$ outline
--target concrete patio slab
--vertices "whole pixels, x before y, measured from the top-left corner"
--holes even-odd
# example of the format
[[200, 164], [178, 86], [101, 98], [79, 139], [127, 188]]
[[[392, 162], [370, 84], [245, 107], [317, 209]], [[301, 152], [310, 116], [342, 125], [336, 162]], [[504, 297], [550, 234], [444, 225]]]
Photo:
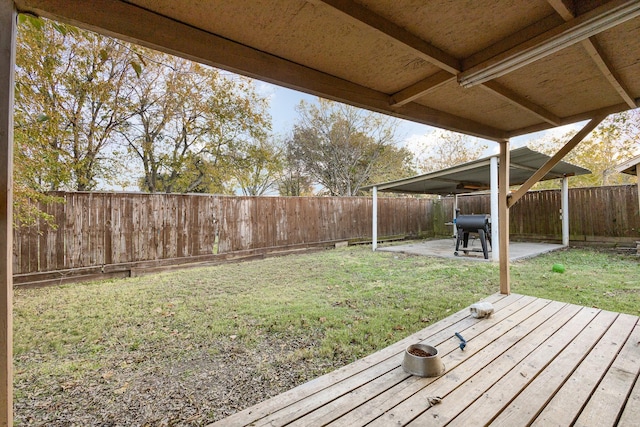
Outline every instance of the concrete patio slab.
[[[465, 254], [459, 250], [459, 256], [454, 256], [455, 246], [455, 238], [444, 239], [417, 241], [411, 243], [391, 246], [379, 246], [377, 250], [381, 251], [394, 252], [416, 255], [431, 256], [445, 258], [453, 258], [469, 260], [487, 261], [491, 261], [491, 252], [489, 255], [489, 260], [484, 260], [479, 239], [470, 240], [469, 247], [475, 250]], [[513, 261], [521, 259], [529, 258], [564, 248], [561, 244], [522, 242], [510, 242], [510, 260]]]

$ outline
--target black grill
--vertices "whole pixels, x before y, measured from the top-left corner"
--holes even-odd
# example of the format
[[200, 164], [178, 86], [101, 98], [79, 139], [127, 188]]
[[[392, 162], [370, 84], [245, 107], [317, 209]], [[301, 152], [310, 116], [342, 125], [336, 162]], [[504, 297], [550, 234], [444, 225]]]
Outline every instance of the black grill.
[[[481, 244], [485, 260], [488, 259], [488, 251], [489, 253], [487, 242], [491, 245], [491, 232], [490, 215], [486, 214], [473, 214], [471, 215], [457, 215], [456, 220], [457, 235], [456, 244], [454, 255], [458, 256], [458, 251], [461, 250], [467, 255], [470, 251], [481, 251], [478, 249], [469, 248], [468, 244], [469, 240], [469, 234], [474, 233], [478, 234]], [[459, 247], [462, 242], [462, 248]]]

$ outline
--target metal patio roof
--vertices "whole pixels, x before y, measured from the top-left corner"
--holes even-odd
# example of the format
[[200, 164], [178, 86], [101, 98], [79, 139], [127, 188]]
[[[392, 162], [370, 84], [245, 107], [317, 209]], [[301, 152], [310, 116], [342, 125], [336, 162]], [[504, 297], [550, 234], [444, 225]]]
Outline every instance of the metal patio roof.
[[[468, 193], [477, 191], [490, 189], [490, 156], [434, 172], [374, 185], [381, 191], [403, 193], [432, 194], [444, 195]], [[549, 156], [532, 150], [526, 147], [511, 150], [510, 173], [509, 181], [511, 185], [522, 185], [537, 170], [549, 160]], [[557, 179], [566, 176], [582, 175], [592, 173], [588, 170], [562, 161], [555, 166], [541, 180]], [[374, 186], [368, 186], [362, 189], [370, 189]]]
[[617, 172], [636, 176], [640, 174], [638, 174], [638, 166], [640, 163], [640, 155], [626, 161], [622, 163], [616, 167]]

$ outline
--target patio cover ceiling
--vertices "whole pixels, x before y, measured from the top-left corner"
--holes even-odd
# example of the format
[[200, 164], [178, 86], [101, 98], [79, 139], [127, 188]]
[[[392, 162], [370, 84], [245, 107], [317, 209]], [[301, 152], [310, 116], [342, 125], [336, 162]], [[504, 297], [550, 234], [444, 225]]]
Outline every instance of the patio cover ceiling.
[[[507, 183], [508, 138], [588, 119], [595, 126], [605, 115], [637, 107], [640, 96], [640, 0], [481, 0], [467, 1], [431, 0], [39, 0], [0, 0], [0, 191], [0, 276], [0, 425], [12, 425], [12, 148], [12, 106], [15, 35], [14, 9], [62, 21], [216, 67], [294, 89], [417, 122], [502, 142], [499, 179]], [[508, 241], [508, 221], [500, 220], [500, 292], [509, 294]], [[508, 206], [517, 201], [519, 194], [506, 195], [507, 187], [500, 188], [500, 218], [508, 218]], [[553, 157], [560, 160], [572, 145], [571, 141]], [[593, 128], [588, 124], [574, 141], [578, 142]], [[531, 182], [544, 172], [534, 173]], [[529, 181], [518, 190], [526, 191]]]
[[520, 135], [637, 107], [640, 94], [640, 0], [488, 0], [466, 1], [434, 0], [231, 0], [209, 1], [175, 0], [15, 0], [17, 10], [67, 22], [244, 75], [417, 122], [498, 141]]
[[[406, 193], [429, 194], [447, 195], [467, 193], [490, 189], [490, 156], [434, 172], [375, 185], [379, 191]], [[509, 183], [513, 185], [520, 185], [526, 182], [533, 174], [537, 170], [551, 158], [546, 155], [523, 147], [510, 151], [510, 160]], [[547, 180], [592, 173], [588, 170], [565, 162], [560, 160], [541, 180]], [[370, 189], [374, 186], [369, 186], [362, 189]]]

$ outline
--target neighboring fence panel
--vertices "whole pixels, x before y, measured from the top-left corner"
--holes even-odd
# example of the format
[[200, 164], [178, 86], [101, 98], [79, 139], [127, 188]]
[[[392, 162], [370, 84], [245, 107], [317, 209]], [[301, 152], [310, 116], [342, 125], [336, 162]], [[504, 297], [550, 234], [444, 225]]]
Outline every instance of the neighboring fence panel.
[[[569, 189], [569, 218], [570, 240], [576, 242], [580, 241], [610, 243], [640, 241], [640, 217], [638, 211], [638, 193], [636, 185], [579, 188]], [[561, 213], [561, 190], [528, 191], [510, 210], [510, 234], [513, 239], [540, 240], [552, 240], [561, 241], [562, 236]], [[459, 196], [458, 206], [463, 214], [490, 212], [490, 196], [484, 194]]]

